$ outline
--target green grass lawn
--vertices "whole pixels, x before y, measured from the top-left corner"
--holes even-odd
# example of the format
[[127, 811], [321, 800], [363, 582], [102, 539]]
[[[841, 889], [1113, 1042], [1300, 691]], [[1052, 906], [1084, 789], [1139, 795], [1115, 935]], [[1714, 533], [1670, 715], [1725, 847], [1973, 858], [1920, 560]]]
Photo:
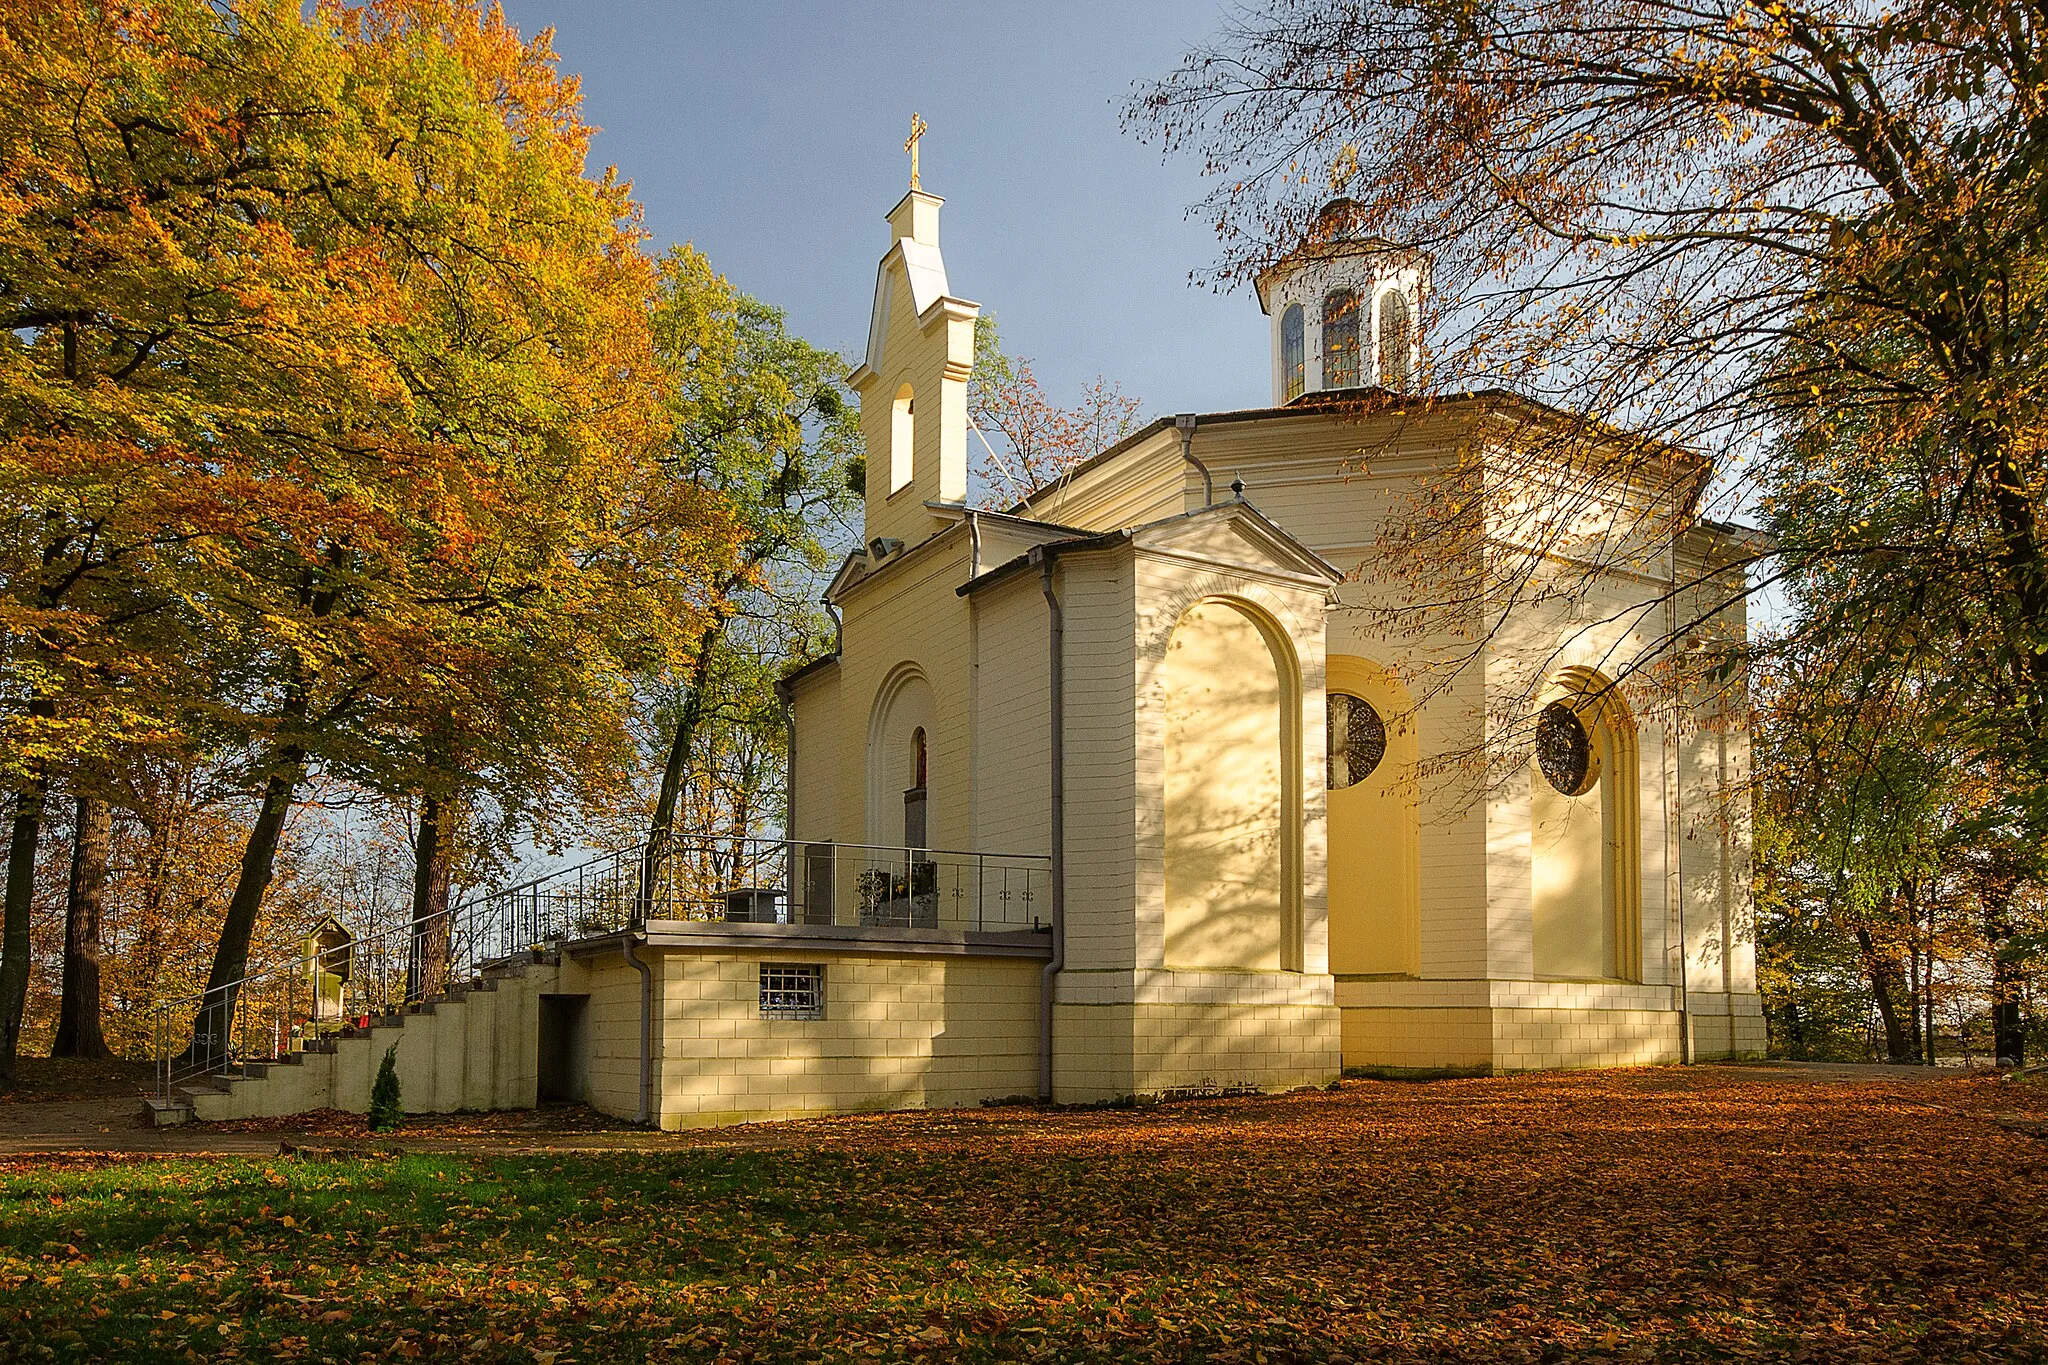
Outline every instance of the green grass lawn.
[[1902, 1086], [1801, 1085], [1658, 1071], [1415, 1085], [1348, 1083], [1342, 1093], [1045, 1116], [1014, 1110], [839, 1120], [749, 1132], [758, 1145], [595, 1156], [452, 1155], [33, 1161], [0, 1165], [0, 1358], [75, 1360], [461, 1358], [512, 1361], [876, 1358], [1265, 1360], [1836, 1359], [1997, 1360], [2048, 1356], [2048, 1141], [1995, 1127], [1985, 1114], [2042, 1103], [1991, 1081]]

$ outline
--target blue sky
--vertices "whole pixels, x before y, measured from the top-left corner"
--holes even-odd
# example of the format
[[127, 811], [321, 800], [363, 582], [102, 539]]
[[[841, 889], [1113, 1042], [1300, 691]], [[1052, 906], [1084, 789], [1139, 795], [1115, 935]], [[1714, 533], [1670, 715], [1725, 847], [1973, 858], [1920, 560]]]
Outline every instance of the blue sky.
[[653, 3], [648, 0], [506, 0], [507, 16], [527, 34], [552, 25], [565, 70], [580, 74], [587, 118], [601, 127], [594, 156], [632, 179], [657, 247], [691, 240], [739, 287], [786, 310], [802, 336], [852, 355], [864, 344], [875, 264], [888, 243], [883, 217], [908, 184], [903, 142], [913, 109], [929, 122], [922, 158], [923, 187], [945, 197], [941, 234], [953, 290], [996, 314], [1007, 350], [1030, 357], [1056, 400], [1072, 402], [1081, 384], [1103, 373], [1143, 400], [1143, 416], [1258, 405], [1267, 401], [1265, 325], [1249, 288], [1220, 296], [1188, 281], [1217, 254], [1212, 230], [1185, 212], [1205, 189], [1193, 160], [1170, 160], [1119, 128], [1119, 111], [1134, 81], [1164, 73], [1186, 46], [1212, 35], [1222, 12], [1215, 0], [995, 4]]

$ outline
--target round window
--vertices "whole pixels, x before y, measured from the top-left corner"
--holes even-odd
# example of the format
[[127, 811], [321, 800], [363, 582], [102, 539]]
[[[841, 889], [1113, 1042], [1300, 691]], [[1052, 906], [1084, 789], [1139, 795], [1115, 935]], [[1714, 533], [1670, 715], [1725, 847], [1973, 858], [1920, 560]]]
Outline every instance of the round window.
[[1562, 702], [1552, 702], [1540, 712], [1536, 730], [1536, 753], [1538, 763], [1545, 777], [1555, 789], [1568, 796], [1582, 795], [1589, 789], [1594, 773], [1591, 739], [1582, 721], [1573, 708]]
[[1386, 748], [1386, 732], [1382, 717], [1370, 703], [1359, 697], [1332, 691], [1327, 697], [1328, 763], [1327, 785], [1331, 790], [1348, 787], [1371, 775], [1382, 762]]

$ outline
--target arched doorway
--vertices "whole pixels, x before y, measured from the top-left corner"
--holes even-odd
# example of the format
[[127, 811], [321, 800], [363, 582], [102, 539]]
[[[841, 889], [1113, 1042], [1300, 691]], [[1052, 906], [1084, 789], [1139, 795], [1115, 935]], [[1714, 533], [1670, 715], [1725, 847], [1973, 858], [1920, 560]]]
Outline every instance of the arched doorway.
[[1194, 968], [1280, 969], [1296, 965], [1298, 904], [1292, 813], [1298, 808], [1298, 683], [1283, 638], [1238, 603], [1212, 598], [1198, 603], [1183, 615], [1170, 636], [1162, 671], [1165, 741], [1164, 765], [1165, 961], [1170, 966]]
[[1591, 670], [1574, 669], [1561, 676], [1543, 698], [1535, 722], [1535, 751], [1530, 764], [1531, 804], [1532, 965], [1538, 978], [1632, 980], [1640, 978], [1640, 885], [1639, 770], [1635, 726], [1613, 683]]
[[1387, 669], [1357, 656], [1330, 655], [1327, 661], [1326, 688], [1328, 724], [1326, 778], [1330, 968], [1333, 973], [1363, 975], [1417, 975], [1420, 971], [1419, 819], [1415, 778], [1417, 739], [1410, 695]]

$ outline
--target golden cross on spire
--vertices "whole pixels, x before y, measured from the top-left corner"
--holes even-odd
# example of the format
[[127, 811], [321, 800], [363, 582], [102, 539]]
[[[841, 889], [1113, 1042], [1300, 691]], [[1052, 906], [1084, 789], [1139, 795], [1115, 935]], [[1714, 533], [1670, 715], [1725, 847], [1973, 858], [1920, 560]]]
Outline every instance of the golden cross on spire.
[[914, 111], [911, 123], [911, 132], [903, 146], [910, 156], [910, 189], [915, 190], [920, 188], [918, 141], [928, 130], [928, 124]]

